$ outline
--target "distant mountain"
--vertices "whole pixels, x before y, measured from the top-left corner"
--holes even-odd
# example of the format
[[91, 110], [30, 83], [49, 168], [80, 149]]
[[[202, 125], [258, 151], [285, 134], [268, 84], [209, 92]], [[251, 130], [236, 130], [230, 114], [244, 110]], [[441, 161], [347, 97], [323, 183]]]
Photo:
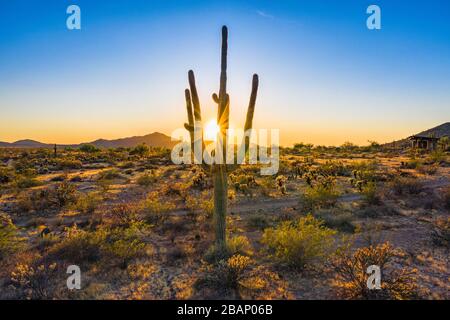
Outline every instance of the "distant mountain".
[[433, 136], [439, 138], [446, 136], [450, 137], [450, 122], [447, 122], [443, 124], [438, 126], [424, 131], [416, 135], [423, 136]]
[[[112, 140], [100, 139], [90, 142], [80, 144], [76, 145], [62, 145], [58, 144], [58, 147], [72, 147], [76, 148], [84, 144], [91, 144], [97, 147], [102, 148], [133, 147], [144, 142], [147, 145], [153, 147], [162, 147], [171, 148], [178, 142], [174, 141], [171, 141], [171, 137], [164, 134], [158, 132], [154, 132], [154, 133], [143, 136], [137, 136], [118, 139]], [[28, 140], [20, 140], [12, 143], [4, 142], [0, 142], [0, 147], [7, 148], [53, 148], [54, 144], [49, 144], [43, 143], [36, 141], [26, 139]]]
[[[426, 137], [433, 136], [439, 138], [446, 136], [450, 137], [450, 122], [447, 122], [440, 125], [413, 135], [422, 136]], [[392, 146], [394, 142], [395, 144], [396, 147], [401, 147], [406, 146], [409, 144], [408, 136], [403, 139], [390, 143], [384, 144], [387, 146]]]
[[164, 134], [158, 132], [154, 132], [154, 133], [143, 136], [136, 136], [118, 139], [112, 140], [99, 139], [89, 143], [97, 147], [102, 148], [133, 147], [140, 144], [144, 143], [149, 146], [156, 147], [162, 147], [171, 148], [177, 143], [170, 140], [172, 138]]
[[33, 140], [25, 139], [27, 140], [20, 140], [12, 143], [4, 142], [0, 142], [0, 147], [19, 148], [48, 148], [52, 146], [51, 144], [47, 144], [43, 143]]

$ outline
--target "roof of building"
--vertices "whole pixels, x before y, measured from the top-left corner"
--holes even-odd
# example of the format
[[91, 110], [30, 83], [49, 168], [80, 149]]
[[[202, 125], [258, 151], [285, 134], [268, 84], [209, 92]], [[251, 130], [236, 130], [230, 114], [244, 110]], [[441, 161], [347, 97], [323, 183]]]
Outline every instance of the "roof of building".
[[436, 141], [440, 139], [437, 137], [422, 136], [418, 135], [414, 135], [407, 138], [410, 140], [425, 140]]

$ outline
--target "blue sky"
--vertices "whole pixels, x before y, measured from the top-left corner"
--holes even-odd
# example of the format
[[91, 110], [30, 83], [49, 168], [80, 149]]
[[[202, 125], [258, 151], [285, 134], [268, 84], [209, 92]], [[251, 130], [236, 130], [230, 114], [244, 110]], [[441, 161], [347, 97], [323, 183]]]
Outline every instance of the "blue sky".
[[[229, 93], [231, 97], [231, 117], [236, 126], [243, 126], [253, 72], [260, 74], [260, 87], [255, 116], [255, 126], [262, 128], [279, 128], [283, 145], [301, 141], [319, 144], [340, 144], [348, 140], [362, 145], [368, 140], [391, 141], [450, 120], [450, 3], [446, 1], [323, 1], [123, 1], [75, 1], [0, 0], [0, 141], [12, 141], [25, 138], [32, 138], [46, 142], [69, 143], [144, 134], [159, 130], [168, 134], [185, 122], [184, 90], [187, 85], [187, 71], [192, 68], [196, 74], [205, 119], [215, 118], [215, 107], [210, 96], [219, 89], [220, 29], [224, 23], [229, 27]], [[366, 7], [375, 3], [381, 7], [382, 30], [367, 30], [366, 25]], [[66, 29], [66, 7], [76, 3], [81, 9], [81, 30]]]

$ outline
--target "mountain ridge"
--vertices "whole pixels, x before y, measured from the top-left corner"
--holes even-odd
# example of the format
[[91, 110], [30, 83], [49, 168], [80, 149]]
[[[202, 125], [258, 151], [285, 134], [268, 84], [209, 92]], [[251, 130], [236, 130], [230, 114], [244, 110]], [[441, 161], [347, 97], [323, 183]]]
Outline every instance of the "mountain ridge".
[[[450, 137], [450, 122], [446, 122], [442, 124], [437, 126], [412, 135], [421, 136], [427, 137], [432, 136], [439, 138], [446, 136]], [[406, 146], [410, 143], [407, 136], [405, 138], [388, 143], [384, 144], [384, 145], [389, 147], [393, 146], [398, 147], [402, 147]]]
[[[155, 132], [141, 136], [134, 136], [109, 140], [107, 139], [99, 139], [89, 142], [77, 144], [57, 144], [58, 147], [72, 147], [74, 148], [79, 147], [85, 144], [91, 144], [99, 148], [135, 147], [136, 145], [144, 143], [151, 147], [159, 147], [172, 148], [177, 142], [171, 140], [171, 137], [159, 132]], [[30, 139], [23, 139], [13, 142], [4, 142], [0, 141], [0, 147], [9, 148], [53, 148], [55, 144], [44, 143]]]

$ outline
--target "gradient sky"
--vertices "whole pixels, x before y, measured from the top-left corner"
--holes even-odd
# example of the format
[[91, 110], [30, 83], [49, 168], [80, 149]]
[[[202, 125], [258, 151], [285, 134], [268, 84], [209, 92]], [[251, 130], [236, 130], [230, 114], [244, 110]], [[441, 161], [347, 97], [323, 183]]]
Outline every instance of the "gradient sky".
[[[51, 143], [77, 143], [102, 138], [110, 139], [159, 131], [168, 134], [186, 121], [184, 90], [187, 86], [187, 71], [192, 68], [196, 74], [204, 119], [215, 118], [216, 107], [210, 97], [212, 92], [218, 91], [220, 65], [220, 28], [225, 23], [229, 28], [229, 53], [228, 90], [231, 97], [231, 122], [239, 127], [243, 126], [253, 73], [259, 73], [260, 85], [254, 121], [256, 128], [280, 128], [281, 144], [287, 145], [299, 141], [330, 145], [337, 145], [347, 141], [365, 145], [369, 139], [384, 142], [404, 137], [450, 120], [450, 1], [359, 1], [355, 0], [335, 1], [255, 1], [144, 1], [122, 0], [106, 1], [76, 0], [70, 1], [0, 0], [0, 142], [29, 138]], [[374, 32], [366, 28], [366, 7], [377, 3], [382, 9], [382, 29]], [[66, 27], [66, 9], [72, 3], [81, 7], [82, 30], [69, 31]]]

